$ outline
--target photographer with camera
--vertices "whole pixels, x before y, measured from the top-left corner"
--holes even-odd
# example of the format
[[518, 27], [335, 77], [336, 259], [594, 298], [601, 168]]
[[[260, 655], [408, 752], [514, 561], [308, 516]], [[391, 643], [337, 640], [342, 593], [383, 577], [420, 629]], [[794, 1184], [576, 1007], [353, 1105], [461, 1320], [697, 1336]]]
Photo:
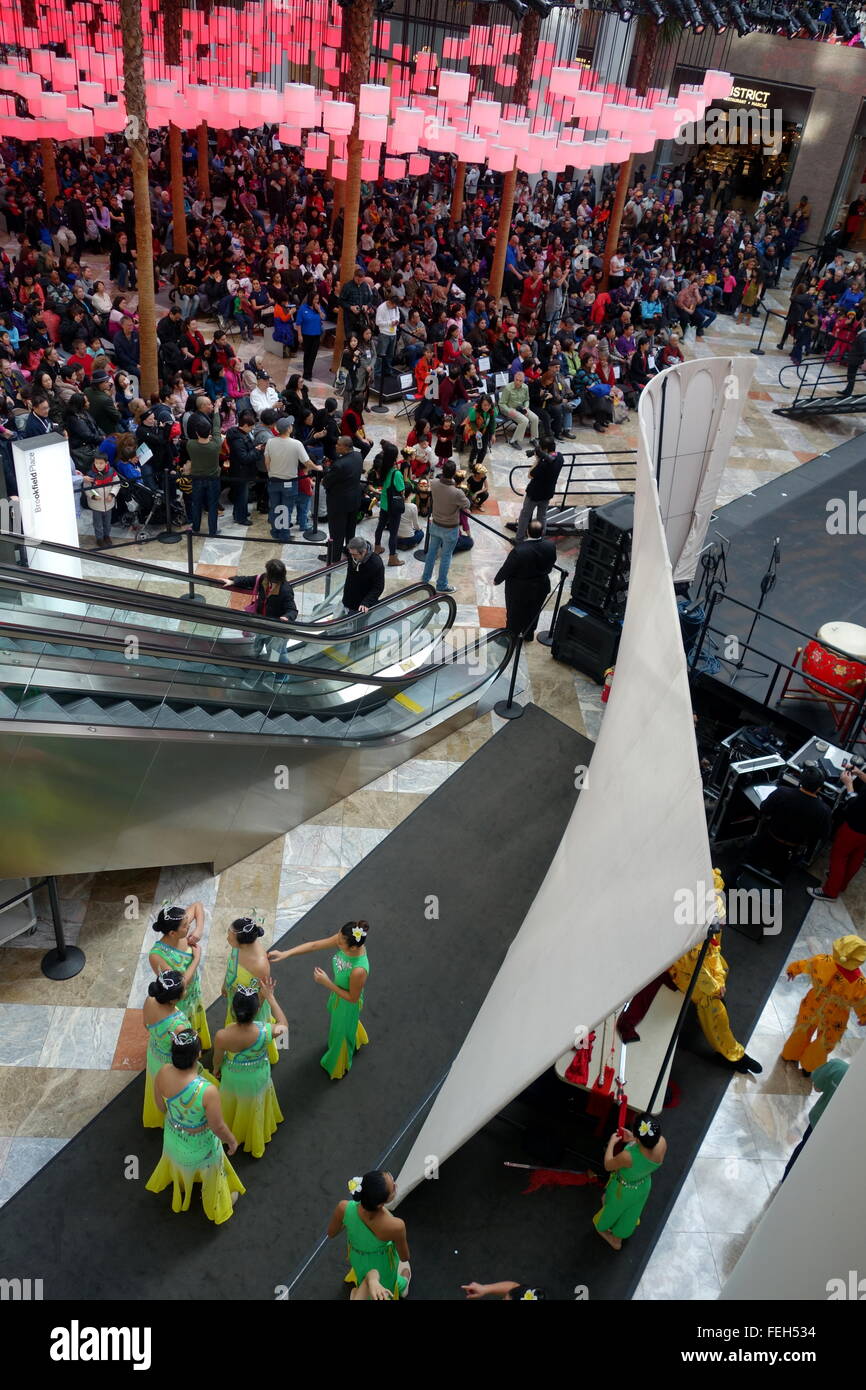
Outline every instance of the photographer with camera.
[[820, 888], [808, 887], [807, 892], [817, 900], [834, 901], [844, 892], [860, 869], [866, 857], [866, 772], [861, 758], [857, 757], [843, 764], [840, 779], [848, 795], [843, 805], [843, 814], [832, 843], [829, 866], [824, 884]]
[[555, 492], [559, 474], [564, 463], [563, 457], [556, 449], [555, 440], [548, 434], [541, 437], [538, 447], [534, 451], [535, 460], [530, 470], [524, 499], [517, 523], [516, 540], [518, 544], [525, 539], [529, 524], [535, 517], [541, 525], [543, 535], [549, 503]]

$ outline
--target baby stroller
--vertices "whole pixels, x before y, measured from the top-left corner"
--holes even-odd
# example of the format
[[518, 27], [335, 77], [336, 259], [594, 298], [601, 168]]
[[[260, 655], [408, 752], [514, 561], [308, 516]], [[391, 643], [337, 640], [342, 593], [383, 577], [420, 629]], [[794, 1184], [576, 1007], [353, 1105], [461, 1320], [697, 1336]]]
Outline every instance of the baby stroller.
[[171, 528], [178, 529], [188, 525], [185, 509], [177, 493], [175, 485], [171, 484], [172, 495], [170, 520], [166, 518], [165, 499], [162, 491], [155, 490], [138, 481], [124, 480], [116, 500], [114, 515], [120, 526], [130, 531], [134, 539], [146, 541], [161, 531]]

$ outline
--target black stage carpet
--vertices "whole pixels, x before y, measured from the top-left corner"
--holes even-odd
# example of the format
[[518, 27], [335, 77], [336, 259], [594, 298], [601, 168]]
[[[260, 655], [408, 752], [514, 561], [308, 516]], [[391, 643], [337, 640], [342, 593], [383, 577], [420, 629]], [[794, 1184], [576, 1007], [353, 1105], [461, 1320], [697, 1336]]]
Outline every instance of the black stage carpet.
[[[719, 509], [708, 531], [708, 541], [729, 539], [727, 594], [734, 599], [757, 606], [776, 537], [781, 541], [781, 558], [776, 581], [765, 602], [763, 613], [814, 636], [826, 621], [845, 621], [866, 626], [866, 587], [863, 582], [863, 534], [849, 534], [832, 534], [828, 529], [828, 503], [832, 500], [866, 496], [866, 440], [861, 435]], [[790, 664], [802, 638], [760, 617], [752, 641], [759, 650]], [[715, 608], [712, 626], [720, 632], [746, 638], [753, 614], [723, 599]], [[772, 663], [749, 652], [745, 663], [764, 672], [760, 677], [741, 672], [736, 680], [737, 688], [759, 699], [767, 687]], [[816, 704], [786, 703], [783, 708], [794, 717], [805, 716], [809, 727], [817, 727], [826, 716]], [[716, 680], [731, 681], [731, 668], [724, 665]], [[778, 697], [781, 681], [775, 687], [774, 698]]]
[[[239, 1153], [234, 1164], [247, 1189], [230, 1221], [218, 1229], [203, 1217], [198, 1196], [190, 1213], [172, 1214], [170, 1188], [156, 1196], [143, 1188], [161, 1153], [161, 1134], [141, 1129], [142, 1078], [131, 1084], [0, 1211], [0, 1275], [42, 1277], [46, 1300], [273, 1299], [311, 1259], [350, 1176], [378, 1166], [397, 1166], [390, 1152], [446, 1073], [544, 876], [576, 801], [573, 768], [590, 760], [590, 741], [533, 706], [520, 719], [508, 724], [395, 830], [291, 931], [291, 941], [321, 938], [352, 917], [369, 919], [371, 975], [363, 1018], [372, 1041], [343, 1082], [331, 1083], [319, 1065], [327, 1034], [326, 993], [312, 982], [313, 966], [329, 964], [322, 956], [275, 966], [279, 997], [289, 1018], [291, 1045], [273, 1074], [285, 1118], [261, 1161]], [[419, 1244], [420, 1296], [447, 1297], [450, 1286], [444, 1264], [451, 1235], [447, 1223]], [[330, 1250], [329, 1265], [334, 1271], [324, 1296], [341, 1296], [340, 1251]], [[222, 1001], [208, 1011], [212, 1033], [224, 1020]], [[439, 900], [436, 921], [424, 916], [433, 895]], [[470, 1251], [474, 1266], [487, 1251]], [[315, 1297], [297, 1287], [290, 1296]]]
[[[669, 1149], [636, 1234], [616, 1253], [596, 1234], [590, 1220], [601, 1204], [601, 1187], [547, 1189], [523, 1196], [529, 1174], [503, 1167], [505, 1160], [569, 1169], [601, 1168], [605, 1139], [614, 1127], [614, 1112], [602, 1138], [595, 1133], [599, 1123], [585, 1115], [582, 1100], [551, 1071], [442, 1166], [438, 1180], [421, 1183], [398, 1208], [407, 1226], [413, 1270], [411, 1295], [434, 1300], [462, 1299], [461, 1283], [509, 1280], [540, 1286], [554, 1299], [625, 1300], [632, 1295], [731, 1078], [730, 1069], [719, 1064], [690, 1010], [671, 1075], [682, 1093], [679, 1106], [663, 1111], [662, 1122]], [[811, 902], [804, 889], [812, 879], [797, 871], [785, 888], [782, 932], [756, 943], [729, 926], [723, 933], [723, 953], [730, 966], [727, 1004], [735, 1037], [747, 1039], [761, 1013]], [[338, 1298], [345, 1265], [341, 1241], [330, 1242], [296, 1288], [297, 1298]], [[399, 1146], [400, 1159], [409, 1150], [410, 1135]]]

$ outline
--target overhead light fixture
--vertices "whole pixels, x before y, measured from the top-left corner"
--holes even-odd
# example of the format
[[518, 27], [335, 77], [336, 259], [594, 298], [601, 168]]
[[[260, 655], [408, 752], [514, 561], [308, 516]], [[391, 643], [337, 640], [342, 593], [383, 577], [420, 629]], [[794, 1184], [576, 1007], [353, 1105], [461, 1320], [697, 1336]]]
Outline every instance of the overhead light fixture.
[[707, 26], [700, 10], [694, 0], [685, 0], [685, 6], [687, 17], [687, 25], [692, 28], [695, 34], [702, 34]]
[[743, 37], [752, 32], [752, 25], [747, 19], [739, 0], [728, 0], [726, 9], [732, 23], [736, 29], [738, 36]]
[[504, 6], [513, 17], [519, 20], [524, 19], [528, 12], [528, 5], [522, 0], [503, 0]]
[[817, 37], [820, 31], [820, 27], [809, 13], [805, 6], [796, 6], [792, 8], [792, 14], [794, 18], [799, 20], [800, 28], [805, 29], [811, 38]]
[[645, 0], [646, 8], [649, 14], [655, 21], [657, 25], [663, 24], [667, 18], [661, 4], [656, 0]]
[[547, 18], [551, 13], [555, 6], [552, 0], [527, 0], [528, 7], [543, 18]]
[[620, 20], [624, 22], [628, 22], [632, 19], [633, 11], [632, 7], [629, 3], [629, 0], [615, 0], [616, 9]]
[[713, 0], [703, 0], [704, 10], [717, 35], [723, 34], [727, 28], [727, 24]]

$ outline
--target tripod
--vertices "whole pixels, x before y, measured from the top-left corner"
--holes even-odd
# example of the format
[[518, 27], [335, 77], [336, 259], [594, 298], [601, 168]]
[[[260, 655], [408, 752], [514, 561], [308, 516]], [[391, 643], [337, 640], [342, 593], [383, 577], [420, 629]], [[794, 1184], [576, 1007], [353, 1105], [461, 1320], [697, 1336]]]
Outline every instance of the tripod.
[[747, 638], [740, 659], [735, 665], [736, 674], [732, 676], [732, 685], [736, 680], [740, 673], [744, 671], [749, 674], [765, 676], [770, 672], [755, 668], [749, 667], [744, 664], [745, 652], [749, 648], [755, 629], [766, 599], [769, 594], [775, 586], [777, 575], [777, 570], [781, 559], [780, 538], [776, 536], [767, 570], [760, 580], [760, 595], [757, 607], [753, 614]]

